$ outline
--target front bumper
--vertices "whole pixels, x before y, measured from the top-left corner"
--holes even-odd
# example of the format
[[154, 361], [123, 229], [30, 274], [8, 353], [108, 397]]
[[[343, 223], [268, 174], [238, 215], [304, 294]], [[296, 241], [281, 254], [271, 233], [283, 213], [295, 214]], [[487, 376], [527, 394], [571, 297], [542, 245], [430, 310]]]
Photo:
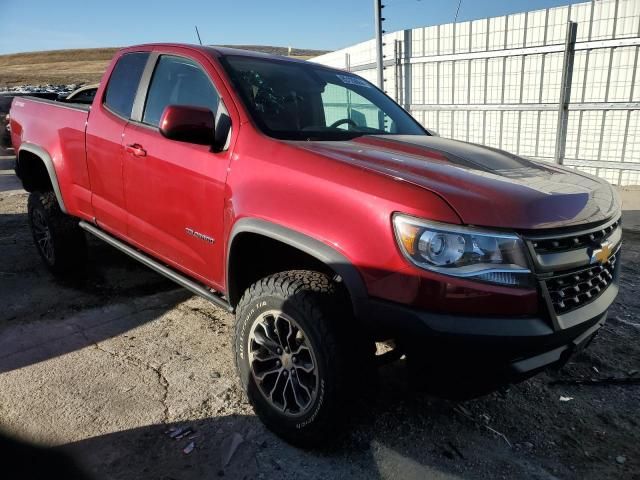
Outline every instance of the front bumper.
[[557, 323], [541, 317], [472, 317], [432, 313], [381, 300], [371, 299], [368, 318], [372, 322], [377, 337], [396, 338], [416, 357], [433, 368], [446, 372], [464, 373], [476, 378], [478, 373], [489, 375], [492, 379], [502, 383], [522, 380], [549, 366], [563, 364], [571, 355], [589, 342], [605, 322], [607, 310], [618, 294], [618, 286], [614, 282], [597, 299], [581, 308], [571, 311], [571, 318], [562, 323], [568, 327], [563, 329]]

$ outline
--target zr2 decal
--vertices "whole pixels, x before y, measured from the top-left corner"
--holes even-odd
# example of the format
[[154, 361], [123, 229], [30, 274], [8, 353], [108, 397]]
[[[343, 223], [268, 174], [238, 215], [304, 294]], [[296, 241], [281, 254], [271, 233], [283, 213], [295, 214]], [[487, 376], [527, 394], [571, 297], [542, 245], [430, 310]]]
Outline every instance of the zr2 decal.
[[186, 227], [185, 230], [187, 234], [188, 235], [199, 239], [207, 242], [208, 243], [213, 244], [215, 243], [215, 239], [209, 236], [205, 235], [190, 228]]

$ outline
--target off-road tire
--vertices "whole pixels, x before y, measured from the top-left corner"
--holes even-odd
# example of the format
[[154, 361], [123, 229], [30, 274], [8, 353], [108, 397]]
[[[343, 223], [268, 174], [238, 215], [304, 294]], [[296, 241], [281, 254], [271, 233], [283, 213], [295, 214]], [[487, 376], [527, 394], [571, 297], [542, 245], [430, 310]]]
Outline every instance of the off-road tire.
[[[237, 307], [234, 349], [237, 371], [248, 398], [258, 416], [268, 428], [291, 444], [307, 448], [334, 441], [345, 422], [343, 421], [351, 403], [348, 398], [354, 393], [349, 381], [353, 365], [347, 360], [349, 356], [349, 329], [345, 326], [352, 321], [350, 310], [338, 285], [326, 275], [318, 272], [300, 270], [278, 273], [260, 280], [247, 289]], [[314, 352], [318, 378], [317, 394], [305, 413], [301, 412], [299, 417], [288, 416], [271, 404], [260, 390], [252, 373], [249, 359], [250, 333], [255, 323], [272, 311], [281, 311], [293, 319], [304, 332], [305, 337]], [[293, 368], [290, 375], [293, 381]]]
[[[61, 210], [54, 192], [33, 192], [29, 195], [28, 204], [28, 220], [36, 248], [47, 268], [53, 273], [58, 276], [66, 277], [76, 272], [86, 264], [87, 252], [86, 238], [83, 231], [78, 224], [78, 219], [65, 214]], [[48, 244], [42, 237], [48, 232]]]

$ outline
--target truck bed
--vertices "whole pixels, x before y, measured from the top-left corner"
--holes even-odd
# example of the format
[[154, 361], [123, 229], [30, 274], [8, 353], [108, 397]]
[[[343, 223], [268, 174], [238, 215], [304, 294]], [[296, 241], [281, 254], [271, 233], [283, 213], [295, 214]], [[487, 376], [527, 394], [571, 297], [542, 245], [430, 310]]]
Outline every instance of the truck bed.
[[21, 165], [31, 153], [43, 157], [48, 166], [54, 168], [60, 188], [60, 194], [68, 211], [73, 212], [86, 211], [90, 201], [90, 187], [85, 150], [85, 133], [90, 107], [83, 104], [65, 103], [30, 96], [18, 97], [13, 100], [10, 112], [11, 132], [11, 140], [18, 158], [16, 172], [20, 176]]
[[30, 96], [13, 98], [10, 114], [11, 118], [12, 142], [17, 153], [23, 143], [33, 143], [46, 149], [50, 154], [54, 151], [64, 148], [67, 143], [60, 136], [72, 141], [80, 139], [84, 145], [84, 137], [85, 125], [90, 109], [89, 105], [62, 102]]

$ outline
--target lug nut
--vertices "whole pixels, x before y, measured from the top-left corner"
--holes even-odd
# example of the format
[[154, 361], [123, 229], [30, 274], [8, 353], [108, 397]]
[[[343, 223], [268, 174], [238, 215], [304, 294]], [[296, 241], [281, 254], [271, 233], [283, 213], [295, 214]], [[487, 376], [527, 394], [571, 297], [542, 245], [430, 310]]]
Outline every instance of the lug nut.
[[277, 360], [276, 365], [278, 367], [282, 366], [281, 365], [281, 364], [280, 360]]
[[297, 363], [297, 357], [293, 356], [292, 358], [292, 362], [295, 363]]
[[285, 370], [283, 373], [283, 374], [285, 377], [288, 376], [288, 371]]
[[282, 352], [281, 348], [277, 348], [277, 352], [278, 354], [282, 354]]

